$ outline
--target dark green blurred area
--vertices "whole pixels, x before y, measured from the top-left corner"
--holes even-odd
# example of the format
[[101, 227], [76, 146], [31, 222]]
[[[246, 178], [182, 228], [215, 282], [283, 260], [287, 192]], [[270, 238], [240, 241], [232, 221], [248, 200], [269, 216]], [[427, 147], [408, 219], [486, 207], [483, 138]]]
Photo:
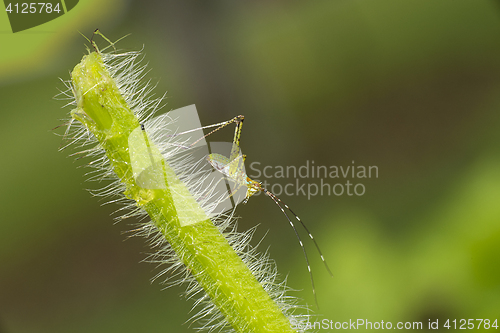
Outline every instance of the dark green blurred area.
[[[203, 124], [217, 123], [243, 113], [246, 118], [241, 145], [249, 163], [257, 161], [263, 166], [302, 166], [309, 160], [325, 166], [378, 165], [379, 179], [362, 180], [366, 187], [365, 196], [281, 196], [309, 226], [336, 275], [330, 279], [311, 245], [306, 242], [317, 284], [321, 320], [422, 321], [467, 318], [500, 319], [500, 5], [497, 1], [360, 0], [356, 1], [258, 1], [250, 3], [223, 1], [180, 1], [116, 2], [117, 10], [71, 29], [51, 32], [50, 56], [36, 67], [37, 54], [31, 54], [29, 71], [19, 71], [18, 77], [0, 75], [0, 120], [2, 190], [0, 194], [0, 332], [194, 332], [188, 321], [192, 302], [178, 298], [183, 288], [162, 289], [161, 284], [148, 282], [158, 271], [153, 264], [139, 263], [149, 251], [145, 240], [132, 238], [123, 243], [134, 221], [113, 224], [111, 213], [119, 208], [91, 196], [85, 189], [100, 186], [84, 181], [86, 160], [75, 161], [67, 156], [76, 150], [57, 151], [62, 139], [51, 132], [70, 111], [63, 102], [51, 99], [63, 86], [57, 78], [69, 79], [69, 72], [85, 53], [85, 41], [76, 30], [88, 36], [97, 27], [112, 41], [130, 33], [117, 47], [126, 50], [144, 49], [158, 96], [168, 89], [167, 110], [196, 103]], [[260, 249], [269, 247], [283, 277], [288, 274], [289, 286], [303, 291], [293, 293], [313, 304], [310, 282], [301, 250], [284, 217], [269, 199], [260, 195], [239, 208], [241, 230], [260, 224], [254, 244], [269, 229]], [[232, 130], [219, 133], [213, 140], [231, 141]], [[284, 184], [295, 180], [269, 179]], [[13, 37], [2, 31], [0, 40]], [[79, 14], [77, 6], [67, 16]], [[63, 32], [70, 37], [57, 38]]]

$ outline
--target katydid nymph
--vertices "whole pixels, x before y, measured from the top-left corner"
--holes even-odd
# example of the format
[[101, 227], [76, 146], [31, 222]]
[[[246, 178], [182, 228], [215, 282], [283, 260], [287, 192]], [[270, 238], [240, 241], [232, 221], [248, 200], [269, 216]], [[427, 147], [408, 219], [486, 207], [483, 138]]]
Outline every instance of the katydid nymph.
[[[206, 157], [209, 164], [216, 170], [225, 176], [225, 178], [232, 182], [236, 185], [229, 195], [233, 195], [239, 188], [246, 186], [247, 190], [243, 203], [247, 202], [251, 196], [259, 192], [262, 192], [273, 200], [275, 204], [279, 207], [293, 229], [301, 247], [307, 266], [309, 274], [316, 306], [318, 307], [315, 285], [307, 253], [300, 236], [292, 220], [285, 211], [288, 210], [302, 226], [308, 234], [309, 238], [313, 241], [315, 246], [328, 273], [333, 277], [333, 275], [315, 239], [303, 221], [283, 201], [270, 191], [263, 187], [262, 183], [251, 179], [246, 173], [244, 169], [244, 163], [246, 156], [240, 153], [240, 140], [244, 116], [240, 115], [228, 121], [202, 127], [202, 129], [211, 128], [216, 128], [211, 131], [190, 145], [193, 146], [200, 141], [217, 131], [231, 124], [236, 124], [231, 150], [229, 158], [223, 155], [215, 153], [210, 154]], [[176, 135], [191, 132], [187, 131]]]

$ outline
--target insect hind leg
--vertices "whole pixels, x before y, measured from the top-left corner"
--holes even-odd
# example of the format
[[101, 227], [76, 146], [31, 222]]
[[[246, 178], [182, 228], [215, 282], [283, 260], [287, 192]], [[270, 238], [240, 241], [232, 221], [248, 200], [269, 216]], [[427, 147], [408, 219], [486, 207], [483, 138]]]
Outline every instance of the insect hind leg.
[[[244, 118], [243, 114], [235, 117], [228, 121], [223, 122], [216, 124], [201, 127], [201, 129], [216, 127], [216, 128], [211, 131], [200, 138], [191, 144], [191, 146], [193, 146], [199, 142], [212, 134], [229, 125], [233, 123], [237, 123], [237, 125], [235, 135], [235, 140], [236, 138], [236, 133], [240, 133], [241, 131], [241, 124]], [[239, 148], [239, 134], [238, 136], [237, 144]], [[184, 134], [188, 132], [184, 132], [183, 133], [179, 133], [176, 135]], [[233, 142], [233, 147], [234, 145], [234, 140]], [[231, 155], [233, 151], [232, 149], [231, 153]]]
[[[170, 134], [166, 134], [162, 135], [162, 138], [174, 138], [182, 135], [191, 133], [205, 129], [217, 127], [206, 134], [201, 136], [193, 142], [190, 142], [185, 144], [179, 143], [175, 143], [175, 146], [185, 149], [189, 149], [195, 146], [201, 141], [212, 134], [227, 126], [231, 124], [240, 121], [238, 120], [244, 117], [241, 115], [231, 119], [231, 120], [218, 123], [210, 125], [198, 127], [176, 133]], [[142, 130], [146, 130], [146, 124], [142, 123], [140, 125]]]

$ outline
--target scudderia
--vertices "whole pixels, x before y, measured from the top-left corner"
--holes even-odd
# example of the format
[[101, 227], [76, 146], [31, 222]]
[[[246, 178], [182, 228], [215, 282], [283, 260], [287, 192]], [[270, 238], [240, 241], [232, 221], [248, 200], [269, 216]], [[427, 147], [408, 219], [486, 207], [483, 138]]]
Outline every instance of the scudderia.
[[236, 185], [229, 195], [233, 195], [240, 188], [245, 186], [247, 190], [243, 203], [247, 202], [251, 196], [259, 192], [262, 192], [273, 200], [275, 204], [279, 207], [293, 229], [303, 252], [306, 261], [316, 305], [318, 307], [316, 292], [312, 272], [307, 253], [300, 236], [292, 220], [288, 215], [285, 209], [289, 211], [303, 227], [314, 244], [328, 273], [333, 277], [333, 275], [324, 257], [320, 248], [312, 234], [302, 220], [283, 201], [270, 191], [263, 187], [261, 182], [255, 181], [248, 177], [244, 169], [244, 161], [247, 156], [240, 153], [240, 140], [244, 116], [240, 115], [227, 121], [194, 129], [173, 135], [173, 136], [190, 133], [201, 129], [214, 128], [214, 129], [191, 144], [188, 148], [195, 145], [202, 140], [219, 130], [231, 124], [236, 124], [235, 132], [229, 157], [216, 153], [208, 154], [206, 158], [209, 164], [215, 169]]

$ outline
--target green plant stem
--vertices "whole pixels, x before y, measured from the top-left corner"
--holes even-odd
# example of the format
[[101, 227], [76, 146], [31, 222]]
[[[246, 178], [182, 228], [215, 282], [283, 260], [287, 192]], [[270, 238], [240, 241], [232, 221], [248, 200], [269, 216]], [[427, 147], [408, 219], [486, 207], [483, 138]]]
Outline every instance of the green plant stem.
[[[181, 226], [177, 211], [189, 209], [195, 201], [192, 197], [180, 202], [174, 201], [169, 186], [165, 189], [147, 189], [139, 187], [134, 178], [129, 151], [129, 134], [140, 125], [138, 120], [121, 95], [113, 79], [105, 68], [100, 53], [93, 52], [83, 58], [72, 72], [72, 79], [78, 107], [71, 113], [73, 118], [83, 123], [96, 137], [105, 151], [115, 173], [126, 186], [125, 195], [129, 198], [135, 200], [138, 206], [144, 209], [180, 258], [235, 330], [239, 332], [295, 332], [290, 328], [290, 323], [251, 272], [208, 217], [197, 223]], [[179, 184], [174, 173], [165, 162], [165, 173], [168, 184]]]

